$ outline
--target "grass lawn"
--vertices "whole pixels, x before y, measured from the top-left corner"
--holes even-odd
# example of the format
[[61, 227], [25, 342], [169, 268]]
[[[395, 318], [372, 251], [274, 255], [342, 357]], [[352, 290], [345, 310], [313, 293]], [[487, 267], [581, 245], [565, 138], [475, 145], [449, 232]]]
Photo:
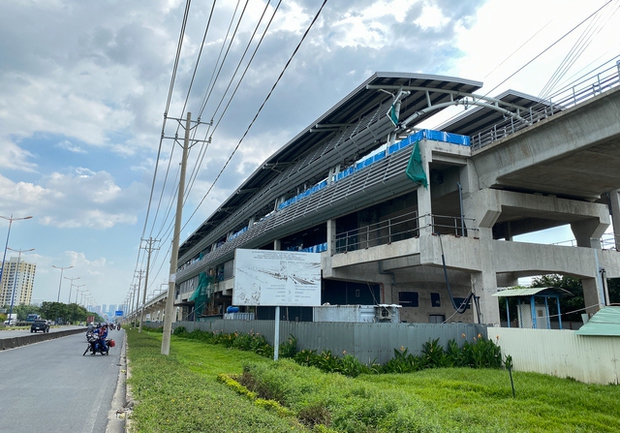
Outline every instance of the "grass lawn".
[[[173, 336], [169, 356], [160, 355], [161, 333], [128, 331], [128, 360], [131, 375], [128, 383], [137, 402], [131, 415], [131, 432], [363, 432], [616, 432], [620, 431], [620, 389], [616, 386], [587, 385], [575, 381], [536, 374], [513, 372], [517, 398], [513, 398], [508, 373], [504, 370], [457, 368], [433, 369], [406, 374], [363, 375], [353, 378], [300, 366], [289, 360], [274, 361], [252, 353]], [[272, 398], [282, 404], [266, 404], [265, 400], [248, 398], [216, 378], [222, 373], [244, 384], [261, 398]]]

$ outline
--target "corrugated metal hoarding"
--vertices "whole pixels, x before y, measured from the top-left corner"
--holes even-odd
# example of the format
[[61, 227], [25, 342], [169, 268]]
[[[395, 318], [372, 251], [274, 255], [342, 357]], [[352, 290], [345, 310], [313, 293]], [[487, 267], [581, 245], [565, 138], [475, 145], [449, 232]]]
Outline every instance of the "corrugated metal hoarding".
[[581, 336], [570, 330], [527, 329], [519, 328], [489, 328], [488, 333], [490, 338], [494, 339], [499, 337], [498, 342], [501, 348], [502, 356], [510, 355], [513, 359], [514, 371], [536, 372], [566, 378], [572, 378], [585, 383], [605, 384], [619, 384], [620, 362], [620, 337], [590, 336]]
[[[406, 348], [412, 355], [420, 355], [424, 343], [437, 339], [445, 348], [450, 339], [455, 339], [460, 346], [466, 341], [472, 342], [474, 338], [480, 335], [486, 338], [486, 326], [470, 324], [418, 324], [396, 323], [292, 322], [280, 321], [280, 342], [284, 342], [292, 334], [297, 340], [299, 350], [331, 351], [333, 355], [342, 356], [344, 351], [364, 363], [375, 361], [382, 364], [393, 358], [394, 349]], [[175, 322], [174, 327], [182, 326], [190, 332], [196, 329], [213, 332], [232, 333], [236, 332], [249, 333], [258, 333], [264, 336], [271, 345], [274, 340], [274, 321], [260, 320], [249, 321], [219, 320], [205, 322]]]

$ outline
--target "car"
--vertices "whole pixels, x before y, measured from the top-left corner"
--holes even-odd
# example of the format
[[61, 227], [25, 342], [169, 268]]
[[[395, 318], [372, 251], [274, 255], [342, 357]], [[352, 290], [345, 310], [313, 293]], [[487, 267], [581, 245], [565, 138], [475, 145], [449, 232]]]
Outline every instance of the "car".
[[39, 331], [41, 331], [45, 333], [49, 332], [50, 326], [47, 320], [41, 319], [37, 319], [32, 323], [30, 331], [31, 333]]

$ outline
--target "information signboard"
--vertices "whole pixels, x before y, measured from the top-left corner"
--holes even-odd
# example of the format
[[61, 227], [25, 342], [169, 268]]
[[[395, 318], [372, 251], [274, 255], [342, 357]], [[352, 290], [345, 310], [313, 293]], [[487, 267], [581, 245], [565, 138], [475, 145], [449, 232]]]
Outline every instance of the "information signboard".
[[237, 249], [235, 253], [235, 275], [232, 304], [236, 306], [317, 306], [321, 305], [321, 274], [320, 253], [312, 253], [289, 251], [255, 250]]

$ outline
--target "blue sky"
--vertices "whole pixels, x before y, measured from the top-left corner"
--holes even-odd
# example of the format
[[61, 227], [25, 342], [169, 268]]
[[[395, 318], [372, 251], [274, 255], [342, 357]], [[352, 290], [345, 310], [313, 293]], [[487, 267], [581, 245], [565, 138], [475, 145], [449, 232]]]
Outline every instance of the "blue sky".
[[[158, 291], [167, 280], [170, 219], [164, 219], [172, 198], [179, 151], [171, 155], [172, 141], [160, 139], [185, 2], [177, 0], [94, 1], [72, 0], [33, 0], [0, 3], [0, 149], [0, 216], [34, 216], [31, 220], [14, 222], [9, 245], [13, 249], [36, 249], [21, 258], [37, 264], [33, 302], [57, 299], [61, 267], [73, 265], [62, 274], [74, 279], [72, 302], [78, 288], [96, 304], [121, 304], [136, 283], [135, 271], [146, 267], [145, 251], [140, 249], [142, 236], [161, 240], [153, 257], [148, 292]], [[216, 184], [212, 182], [243, 135], [323, 1], [317, 0], [283, 1], [231, 105], [214, 132], [203, 161], [198, 161], [199, 145], [192, 152], [189, 171], [196, 173], [185, 205], [183, 240], [255, 169], [257, 165], [376, 71], [412, 72], [456, 76], [485, 82], [480, 93], [494, 95], [509, 88], [537, 96], [577, 43], [584, 48], [557, 86], [620, 54], [618, 1], [545, 0], [516, 2], [443, 0], [431, 1], [396, 0], [374, 1], [329, 0], [265, 107]], [[169, 111], [170, 117], [183, 117], [183, 107], [212, 3], [194, 1], [191, 6]], [[199, 112], [237, 1], [219, 1], [216, 7], [187, 106], [194, 114]], [[218, 117], [217, 104], [265, 5], [265, 0], [250, 0], [227, 61], [205, 106], [202, 121]], [[606, 4], [601, 13], [537, 57], [581, 21]], [[570, 229], [562, 228], [548, 234], [549, 242], [571, 239]], [[155, 165], [159, 167], [154, 196], [146, 222]], [[61, 301], [68, 301], [70, 280], [62, 279]], [[0, 238], [5, 239], [8, 221], [0, 220]], [[171, 177], [164, 188], [163, 174], [170, 165]], [[165, 133], [174, 134], [174, 122], [168, 121]], [[161, 211], [155, 216], [161, 196]]]

